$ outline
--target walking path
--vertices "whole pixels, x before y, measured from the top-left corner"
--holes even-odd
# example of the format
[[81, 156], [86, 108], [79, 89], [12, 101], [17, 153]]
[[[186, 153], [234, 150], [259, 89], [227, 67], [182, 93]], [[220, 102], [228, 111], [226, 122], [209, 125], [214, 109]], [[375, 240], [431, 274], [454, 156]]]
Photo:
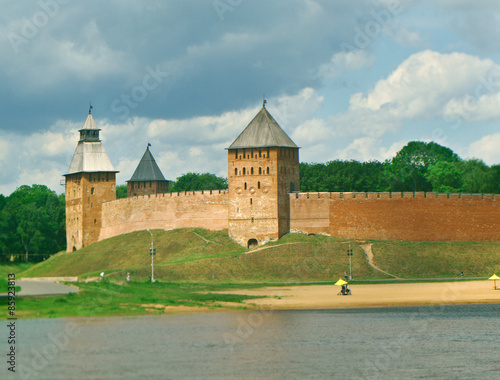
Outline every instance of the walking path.
[[372, 244], [360, 244], [360, 246], [364, 251], [367, 257], [369, 265], [376, 270], [389, 276], [399, 279], [398, 277], [394, 275], [382, 270], [376, 266], [373, 262]]
[[[65, 285], [53, 282], [44, 281], [16, 280], [16, 286], [20, 286], [21, 290], [15, 296], [30, 296], [53, 295], [63, 295], [71, 293], [76, 293], [79, 289], [75, 286]], [[1, 293], [0, 297], [7, 296], [7, 293]]]

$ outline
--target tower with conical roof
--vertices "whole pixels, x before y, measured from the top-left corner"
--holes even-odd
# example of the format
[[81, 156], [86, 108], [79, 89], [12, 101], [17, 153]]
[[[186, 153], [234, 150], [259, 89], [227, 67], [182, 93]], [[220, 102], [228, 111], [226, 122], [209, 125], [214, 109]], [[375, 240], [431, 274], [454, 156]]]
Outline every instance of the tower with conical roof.
[[80, 249], [98, 240], [101, 227], [101, 217], [102, 203], [116, 198], [116, 171], [113, 167], [105, 151], [99, 136], [100, 129], [96, 125], [91, 113], [92, 107], [90, 107], [88, 116], [83, 126], [80, 130], [80, 138], [68, 171], [65, 175], [66, 223], [67, 251], [72, 251]]
[[289, 193], [299, 191], [300, 186], [299, 167], [299, 149], [278, 124], [267, 110], [264, 102], [262, 108], [244, 130], [228, 148], [228, 169], [229, 203], [228, 217], [229, 227], [229, 236], [242, 245], [250, 248], [279, 238], [290, 230], [290, 210]]
[[127, 197], [142, 195], [159, 194], [168, 192], [169, 182], [166, 180], [156, 162], [149, 149], [151, 145], [149, 142], [146, 150], [135, 171], [130, 180], [127, 181]]

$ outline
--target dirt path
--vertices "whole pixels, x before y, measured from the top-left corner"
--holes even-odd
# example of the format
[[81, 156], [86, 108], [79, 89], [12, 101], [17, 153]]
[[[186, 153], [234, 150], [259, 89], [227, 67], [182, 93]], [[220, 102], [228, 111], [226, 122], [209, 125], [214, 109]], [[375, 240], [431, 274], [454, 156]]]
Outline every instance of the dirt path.
[[269, 246], [263, 246], [253, 249], [250, 250], [244, 253], [247, 254], [254, 253], [260, 251], [277, 247], [281, 246], [290, 245], [300, 244], [303, 242], [293, 242], [289, 243], [286, 243]]
[[369, 265], [376, 270], [389, 276], [396, 278], [398, 278], [398, 277], [394, 275], [382, 270], [376, 266], [373, 262], [372, 244], [360, 244], [360, 246], [364, 251], [367, 257]]

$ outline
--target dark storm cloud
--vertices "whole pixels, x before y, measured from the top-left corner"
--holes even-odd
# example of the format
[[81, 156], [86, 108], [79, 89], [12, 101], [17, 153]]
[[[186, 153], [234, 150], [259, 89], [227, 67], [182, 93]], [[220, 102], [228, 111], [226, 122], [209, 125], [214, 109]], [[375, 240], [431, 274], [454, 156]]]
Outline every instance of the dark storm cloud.
[[0, 43], [2, 48], [0, 82], [3, 91], [0, 97], [0, 110], [3, 116], [2, 129], [28, 132], [47, 127], [57, 120], [82, 118], [91, 99], [99, 117], [118, 122], [132, 116], [155, 118], [181, 118], [213, 114], [248, 106], [263, 97], [295, 92], [307, 86], [316, 87], [322, 86], [317, 74], [320, 65], [329, 61], [343, 41], [352, 42], [355, 27], [371, 17], [370, 12], [379, 8], [371, 2], [360, 1], [356, 8], [346, 2], [320, 1], [176, 1], [105, 1], [43, 0], [19, 3], [4, 3]]

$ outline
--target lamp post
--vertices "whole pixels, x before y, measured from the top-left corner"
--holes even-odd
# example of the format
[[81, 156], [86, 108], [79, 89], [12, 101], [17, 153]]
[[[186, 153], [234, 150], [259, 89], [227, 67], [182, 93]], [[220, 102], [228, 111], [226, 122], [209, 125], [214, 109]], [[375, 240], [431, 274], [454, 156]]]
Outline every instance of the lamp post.
[[352, 251], [350, 244], [350, 241], [349, 243], [349, 247], [347, 251], [348, 256], [349, 260], [349, 281], [353, 281], [352, 280], [351, 263]]
[[151, 236], [151, 245], [150, 249], [151, 261], [151, 283], [154, 283], [153, 268], [153, 257], [155, 254], [155, 250], [153, 246], [153, 236], [151, 232], [147, 229]]

